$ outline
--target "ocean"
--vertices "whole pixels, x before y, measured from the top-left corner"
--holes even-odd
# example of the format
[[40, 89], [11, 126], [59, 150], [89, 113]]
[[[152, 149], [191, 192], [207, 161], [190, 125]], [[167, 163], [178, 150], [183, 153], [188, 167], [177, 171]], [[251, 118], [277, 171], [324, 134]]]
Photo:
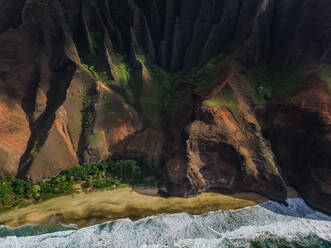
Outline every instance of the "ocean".
[[190, 215], [185, 213], [173, 214], [163, 214], [142, 219], [138, 221], [132, 221], [128, 219], [123, 219], [89, 227], [78, 229], [74, 225], [53, 227], [49, 226], [26, 226], [13, 229], [5, 226], [0, 226], [0, 248], [54, 248], [58, 247], [77, 248], [109, 247], [114, 248], [216, 248], [279, 248], [326, 248], [331, 247], [331, 217], [312, 209], [301, 199], [290, 199], [287, 206], [271, 201], [258, 205], [237, 210], [220, 210], [201, 215]]

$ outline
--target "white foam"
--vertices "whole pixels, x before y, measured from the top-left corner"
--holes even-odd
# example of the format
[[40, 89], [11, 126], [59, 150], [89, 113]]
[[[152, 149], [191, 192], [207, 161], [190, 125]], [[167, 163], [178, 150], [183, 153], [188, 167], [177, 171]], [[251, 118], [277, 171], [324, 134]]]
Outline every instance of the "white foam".
[[302, 199], [290, 199], [288, 208], [275, 202], [269, 202], [259, 205], [236, 210], [211, 212], [207, 214], [196, 216], [183, 213], [168, 215], [164, 214], [144, 219], [134, 222], [128, 219], [120, 220], [77, 230], [66, 231], [30, 237], [9, 237], [0, 239], [0, 247], [16, 248], [47, 247], [89, 248], [94, 247], [135, 247], [149, 248], [168, 247], [231, 247], [234, 243], [245, 247], [252, 240], [262, 240], [268, 238], [279, 238], [291, 241], [304, 236], [315, 235], [325, 240], [331, 241], [331, 217], [316, 211], [307, 206]]

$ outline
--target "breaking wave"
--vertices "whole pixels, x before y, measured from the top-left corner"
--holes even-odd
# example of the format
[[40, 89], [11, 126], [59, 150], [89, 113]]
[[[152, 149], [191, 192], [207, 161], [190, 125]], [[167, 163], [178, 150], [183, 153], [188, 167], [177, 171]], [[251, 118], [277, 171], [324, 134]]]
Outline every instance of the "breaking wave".
[[75, 229], [71, 226], [56, 227], [61, 229], [43, 228], [35, 226], [29, 226], [12, 229], [4, 226], [0, 227], [0, 247], [17, 248], [33, 248], [37, 247], [44, 248], [54, 247], [81, 248], [99, 247], [130, 248], [214, 248], [247, 247], [260, 248], [269, 247], [304, 248], [308, 247], [321, 248], [331, 248], [331, 217], [314, 210], [307, 206], [302, 199], [289, 199], [288, 207], [272, 201], [262, 204], [237, 210], [222, 210], [196, 216], [184, 213], [176, 214], [164, 214], [147, 218], [134, 222], [128, 219], [124, 219], [80, 229]]

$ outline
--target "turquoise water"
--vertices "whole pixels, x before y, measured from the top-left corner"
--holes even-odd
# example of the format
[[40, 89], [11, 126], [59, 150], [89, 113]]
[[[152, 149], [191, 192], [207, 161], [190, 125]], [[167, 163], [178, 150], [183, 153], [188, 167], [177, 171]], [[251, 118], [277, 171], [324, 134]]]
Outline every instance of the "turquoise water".
[[119, 220], [85, 228], [77, 229], [72, 226], [52, 227], [46, 227], [28, 226], [15, 229], [11, 229], [4, 226], [0, 227], [0, 247], [17, 248], [24, 247], [28, 248], [36, 247], [47, 248], [51, 247], [82, 248], [98, 247], [125, 248], [220, 248], [236, 247], [241, 248], [309, 248], [326, 248], [331, 247], [331, 217], [311, 209], [300, 199], [290, 199], [287, 207], [271, 201], [260, 205], [245, 208], [238, 210], [218, 211], [196, 216], [183, 213], [177, 214], [165, 214], [147, 218], [134, 222], [128, 219]]

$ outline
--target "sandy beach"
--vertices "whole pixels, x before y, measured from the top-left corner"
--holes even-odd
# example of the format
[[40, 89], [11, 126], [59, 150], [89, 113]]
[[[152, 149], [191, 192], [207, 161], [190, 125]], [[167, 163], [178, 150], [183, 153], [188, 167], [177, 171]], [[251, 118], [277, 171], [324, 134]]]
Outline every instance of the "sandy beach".
[[[30, 224], [75, 224], [79, 227], [88, 226], [122, 218], [128, 218], [135, 220], [154, 215], [165, 213], [176, 213], [185, 212], [191, 214], [202, 214], [210, 211], [221, 210], [236, 209], [261, 203], [269, 199], [254, 193], [243, 193], [228, 195], [217, 193], [204, 193], [192, 198], [182, 198], [172, 197], [166, 198], [155, 195], [158, 191], [155, 189], [147, 189], [139, 188], [134, 190], [128, 187], [110, 191], [83, 192], [76, 194], [58, 197], [41, 203], [31, 205], [24, 208], [11, 210], [7, 212], [0, 214], [0, 223], [7, 226], [15, 227]], [[289, 198], [293, 198], [298, 196], [294, 189], [289, 189]]]

